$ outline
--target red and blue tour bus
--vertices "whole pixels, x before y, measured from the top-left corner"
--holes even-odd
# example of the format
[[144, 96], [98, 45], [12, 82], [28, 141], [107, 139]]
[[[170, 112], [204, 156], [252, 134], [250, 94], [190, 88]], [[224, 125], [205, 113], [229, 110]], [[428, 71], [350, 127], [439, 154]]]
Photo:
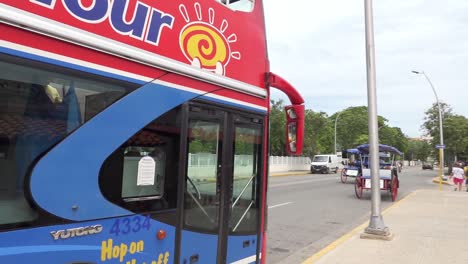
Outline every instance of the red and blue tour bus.
[[0, 263], [83, 264], [101, 263], [156, 264], [265, 263], [268, 159], [268, 120], [270, 87], [278, 88], [289, 96], [292, 105], [286, 107], [287, 150], [294, 155], [300, 154], [302, 146], [304, 102], [298, 92], [285, 80], [269, 71], [262, 0], [178, 0], [168, 1], [146, 0], [0, 0]]

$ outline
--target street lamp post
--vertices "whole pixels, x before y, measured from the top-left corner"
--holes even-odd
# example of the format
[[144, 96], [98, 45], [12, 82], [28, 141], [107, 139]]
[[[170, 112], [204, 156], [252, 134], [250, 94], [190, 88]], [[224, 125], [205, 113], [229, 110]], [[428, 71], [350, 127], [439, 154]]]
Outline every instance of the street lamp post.
[[343, 112], [339, 112], [335, 120], [335, 128], [334, 143], [335, 155], [337, 152], [337, 121], [339, 117], [342, 113]]
[[442, 110], [441, 108], [439, 99], [435, 89], [432, 83], [429, 78], [425, 73], [424, 71], [411, 71], [416, 74], [420, 74], [424, 75], [424, 76], [430, 85], [436, 98], [437, 106], [438, 104], [439, 120], [439, 126], [440, 138], [439, 159], [439, 188], [441, 191], [441, 185], [443, 173], [444, 165], [444, 151], [443, 146], [444, 148], [443, 131], [443, 127]]
[[[391, 234], [389, 228], [385, 226], [381, 212], [380, 180], [379, 173], [379, 146], [377, 106], [376, 83], [375, 55], [374, 32], [373, 19], [372, 0], [364, 0], [365, 10], [365, 24], [366, 46], [367, 89], [368, 93], [368, 106], [369, 128], [370, 167], [371, 171], [371, 215], [369, 225], [365, 230], [365, 234], [383, 239], [390, 238]], [[366, 239], [366, 235], [362, 234], [361, 237]]]

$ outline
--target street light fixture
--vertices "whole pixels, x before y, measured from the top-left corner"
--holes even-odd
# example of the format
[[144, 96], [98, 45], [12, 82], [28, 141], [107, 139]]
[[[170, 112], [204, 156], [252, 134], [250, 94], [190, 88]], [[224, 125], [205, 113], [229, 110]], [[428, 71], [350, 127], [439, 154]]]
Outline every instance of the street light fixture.
[[441, 185], [443, 173], [444, 165], [444, 153], [443, 126], [442, 111], [438, 97], [438, 96], [434, 87], [428, 76], [426, 75], [424, 71], [415, 71], [413, 70], [412, 72], [419, 75], [424, 75], [424, 76], [430, 85], [434, 93], [438, 107], [439, 117], [439, 124], [440, 136], [439, 157], [439, 189], [441, 189]]

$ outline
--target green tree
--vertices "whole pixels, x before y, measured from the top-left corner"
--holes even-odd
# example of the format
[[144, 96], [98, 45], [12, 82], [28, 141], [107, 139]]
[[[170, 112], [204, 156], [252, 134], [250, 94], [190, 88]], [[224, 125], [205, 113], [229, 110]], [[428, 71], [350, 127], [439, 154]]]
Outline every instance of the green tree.
[[[338, 115], [337, 128], [337, 151], [355, 147], [369, 142], [368, 129], [368, 112], [365, 106], [359, 107], [350, 107], [334, 114], [330, 116], [323, 112], [316, 112], [310, 109], [305, 109], [305, 119], [304, 138], [303, 155], [311, 157], [316, 154], [334, 153], [334, 147], [335, 122]], [[270, 155], [286, 156], [285, 145], [286, 138], [285, 133], [285, 128], [286, 118], [284, 110], [284, 104], [282, 100], [271, 100], [270, 127]], [[385, 124], [389, 121], [385, 117], [379, 116], [378, 120], [380, 139], [380, 143], [391, 145], [404, 152], [408, 149], [408, 140], [399, 127], [390, 127]]]
[[270, 155], [275, 156], [282, 156], [286, 155], [285, 143], [286, 141], [286, 132], [285, 128], [286, 122], [286, 115], [284, 109], [284, 104], [282, 100], [277, 100], [279, 101], [271, 100], [270, 125], [270, 135], [269, 139], [270, 143]]
[[318, 150], [317, 154], [320, 153], [325, 154], [330, 153], [334, 153], [334, 130], [333, 123], [327, 118], [326, 120], [325, 118], [326, 125], [321, 128], [318, 132]]
[[355, 140], [353, 144], [353, 146], [359, 146], [357, 145], [367, 144], [369, 141], [369, 136], [366, 134], [362, 134], [358, 136]]
[[327, 114], [323, 112], [315, 112], [309, 109], [307, 109], [305, 113], [305, 120], [304, 155], [311, 157], [316, 154], [323, 153], [332, 153], [331, 146], [332, 148], [332, 133], [329, 120]]
[[[434, 103], [425, 113], [424, 124], [423, 122], [422, 129], [427, 133], [425, 134], [433, 138], [432, 142], [433, 146], [440, 143], [439, 140], [440, 136], [439, 125], [439, 109], [437, 103]], [[453, 111], [451, 107], [447, 104], [443, 102], [440, 103], [442, 115], [442, 122], [453, 115]]]
[[[350, 107], [339, 112], [333, 114], [330, 118], [333, 122], [333, 126], [336, 120], [337, 148], [339, 150], [346, 149], [355, 147], [358, 142], [362, 142], [364, 139], [360, 136], [368, 134], [368, 116], [367, 107], [362, 106], [360, 107]], [[338, 121], [336, 119], [339, 113]]]
[[389, 127], [385, 125], [379, 129], [379, 143], [384, 144], [392, 146], [405, 153], [408, 149], [408, 140], [406, 136], [404, 134], [399, 127]]
[[[358, 107], [351, 107], [346, 109], [331, 116], [330, 119], [334, 123], [339, 113], [337, 124], [337, 149], [339, 150], [353, 148], [359, 145], [369, 143], [368, 118], [368, 114], [367, 107], [363, 106]], [[408, 148], [408, 140], [399, 127], [390, 127], [387, 125], [388, 119], [382, 116], [378, 116], [379, 138], [379, 143], [393, 146], [403, 152], [406, 152]]]
[[444, 124], [444, 143], [446, 146], [446, 151], [449, 157], [454, 158], [451, 160], [460, 159], [468, 156], [468, 119], [463, 116], [457, 115], [453, 115], [444, 120], [443, 126]]
[[[442, 102], [441, 104], [443, 125], [443, 132], [444, 144], [446, 145], [445, 154], [445, 162], [447, 162], [450, 167], [455, 158], [467, 156], [468, 151], [467, 142], [468, 124], [466, 117], [454, 114], [452, 108], [447, 104]], [[425, 113], [425, 121], [421, 127], [427, 132], [425, 133], [433, 138], [431, 142], [432, 147], [440, 143], [439, 117], [438, 106], [435, 102]]]
[[[333, 134], [332, 125], [326, 113], [322, 112], [315, 112], [306, 108], [305, 115], [304, 140], [303, 151], [303, 155], [311, 157], [312, 156], [319, 153], [333, 153]], [[284, 110], [284, 103], [281, 99], [277, 101], [273, 100], [271, 101], [270, 124], [270, 155], [277, 156], [282, 156], [286, 155], [285, 143], [286, 139], [285, 131], [286, 117]]]
[[405, 157], [409, 160], [417, 160], [426, 161], [431, 154], [433, 153], [433, 149], [431, 145], [427, 142], [425, 141], [421, 141], [413, 140], [408, 142], [408, 148], [406, 152], [404, 153], [407, 153], [407, 157]]

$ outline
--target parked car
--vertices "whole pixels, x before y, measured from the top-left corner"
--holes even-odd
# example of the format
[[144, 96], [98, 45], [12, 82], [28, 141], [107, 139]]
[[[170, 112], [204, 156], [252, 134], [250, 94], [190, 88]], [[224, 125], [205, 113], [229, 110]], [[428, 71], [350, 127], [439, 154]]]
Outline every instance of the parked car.
[[337, 155], [329, 154], [324, 154], [322, 155], [315, 155], [312, 160], [311, 167], [311, 173], [327, 173], [327, 174], [331, 172], [337, 173], [342, 161], [342, 158]]
[[423, 162], [422, 167], [423, 170], [430, 169], [428, 170], [433, 170], [434, 168], [434, 167], [433, 163], [427, 162]]

